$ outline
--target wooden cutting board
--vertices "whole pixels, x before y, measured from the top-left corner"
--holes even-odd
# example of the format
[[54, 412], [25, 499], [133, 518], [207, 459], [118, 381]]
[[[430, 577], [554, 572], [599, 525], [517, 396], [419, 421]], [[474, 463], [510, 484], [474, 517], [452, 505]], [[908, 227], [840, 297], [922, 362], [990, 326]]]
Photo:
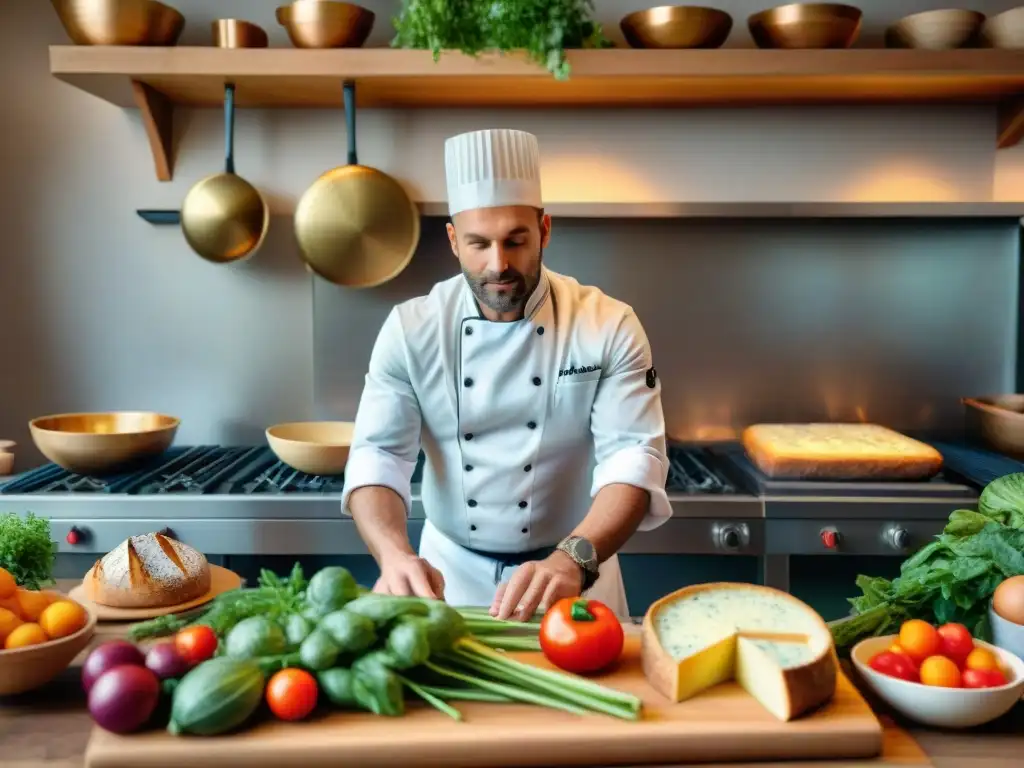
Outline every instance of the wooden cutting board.
[[[635, 723], [601, 715], [579, 716], [539, 707], [469, 702], [455, 703], [465, 719], [459, 723], [430, 708], [412, 702], [403, 718], [386, 718], [364, 713], [332, 712], [297, 724], [264, 720], [235, 734], [216, 737], [174, 737], [162, 731], [120, 737], [94, 728], [86, 756], [87, 768], [181, 768], [182, 764], [216, 768], [270, 768], [290, 764], [314, 768], [340, 765], [379, 768], [401, 765], [419, 768], [506, 768], [511, 766], [680, 764], [808, 759], [875, 758], [883, 751], [883, 727], [847, 677], [840, 675], [835, 699], [816, 713], [787, 723], [778, 721], [736, 684], [722, 684], [687, 702], [673, 704], [656, 693], [646, 682], [639, 665], [639, 637], [629, 635], [619, 668], [600, 678], [603, 684], [643, 697], [644, 717]], [[538, 666], [550, 667], [540, 654], [514, 654]]]

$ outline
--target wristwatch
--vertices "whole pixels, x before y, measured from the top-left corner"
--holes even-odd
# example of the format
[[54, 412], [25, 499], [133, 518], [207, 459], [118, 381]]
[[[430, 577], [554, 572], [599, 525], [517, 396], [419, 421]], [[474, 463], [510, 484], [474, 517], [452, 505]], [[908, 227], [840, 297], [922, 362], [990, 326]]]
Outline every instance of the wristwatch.
[[599, 577], [599, 564], [596, 551], [590, 541], [581, 536], [573, 535], [567, 537], [558, 544], [556, 549], [565, 553], [582, 569], [582, 587], [581, 592], [585, 592], [592, 587]]

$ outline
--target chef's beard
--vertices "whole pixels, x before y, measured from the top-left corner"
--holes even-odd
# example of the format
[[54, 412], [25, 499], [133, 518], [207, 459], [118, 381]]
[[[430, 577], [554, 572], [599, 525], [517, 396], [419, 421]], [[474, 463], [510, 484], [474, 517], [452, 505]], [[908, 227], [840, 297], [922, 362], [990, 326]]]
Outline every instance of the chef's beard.
[[[489, 271], [474, 274], [462, 267], [463, 273], [475, 297], [479, 303], [498, 313], [505, 314], [522, 310], [539, 283], [542, 260], [538, 259], [535, 270], [524, 274], [510, 267], [500, 273]], [[515, 284], [500, 291], [492, 289], [487, 283], [513, 281]]]

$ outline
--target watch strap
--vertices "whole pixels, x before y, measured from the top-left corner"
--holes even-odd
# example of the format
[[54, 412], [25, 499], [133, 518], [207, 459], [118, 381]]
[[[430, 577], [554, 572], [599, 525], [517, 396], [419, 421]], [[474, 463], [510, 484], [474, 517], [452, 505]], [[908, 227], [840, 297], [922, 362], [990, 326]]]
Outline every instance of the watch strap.
[[[599, 565], [597, 561], [593, 545], [583, 537], [577, 536], [569, 536], [562, 540], [556, 548], [565, 553], [580, 567], [582, 576], [581, 592], [585, 592], [597, 581], [599, 574]], [[584, 543], [592, 556], [587, 559], [578, 552], [577, 547], [580, 542]]]

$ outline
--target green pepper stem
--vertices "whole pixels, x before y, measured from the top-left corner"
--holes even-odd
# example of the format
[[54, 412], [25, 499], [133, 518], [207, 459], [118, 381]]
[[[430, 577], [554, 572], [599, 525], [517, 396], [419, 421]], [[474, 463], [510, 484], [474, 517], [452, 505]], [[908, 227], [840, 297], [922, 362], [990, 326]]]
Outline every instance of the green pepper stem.
[[571, 618], [575, 621], [585, 622], [594, 621], [595, 617], [588, 609], [588, 601], [584, 599], [580, 599], [573, 602], [570, 612]]

